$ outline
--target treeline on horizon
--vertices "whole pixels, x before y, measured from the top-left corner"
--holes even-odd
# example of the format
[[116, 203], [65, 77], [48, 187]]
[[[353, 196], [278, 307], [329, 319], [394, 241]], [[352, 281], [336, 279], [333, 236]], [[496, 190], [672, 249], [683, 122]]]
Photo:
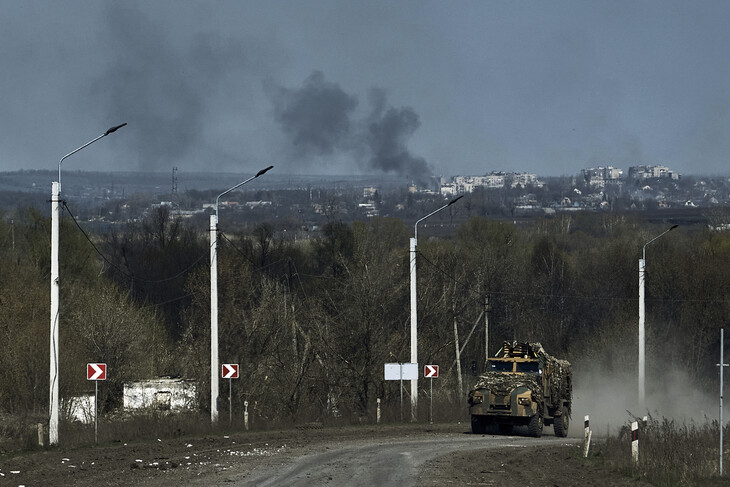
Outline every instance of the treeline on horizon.
[[[378, 218], [347, 224], [332, 218], [315, 238], [297, 241], [283, 238], [273, 224], [262, 223], [249, 233], [220, 233], [218, 243], [219, 342], [221, 363], [240, 363], [242, 376], [235, 384], [234, 401], [248, 400], [253, 413], [265, 421], [312, 421], [336, 415], [353, 419], [374, 415], [376, 398], [395, 405], [400, 392], [383, 378], [383, 364], [410, 361], [409, 241], [413, 227], [398, 219]], [[441, 375], [434, 385], [440, 397], [460, 406], [475, 374], [485, 367], [485, 327], [488, 323], [489, 355], [495, 354], [504, 340], [539, 341], [550, 354], [578, 362], [589, 359], [607, 374], [637, 368], [638, 262], [644, 245], [670, 225], [647, 225], [629, 216], [610, 213], [581, 213], [537, 220], [525, 227], [479, 217], [470, 218], [449, 238], [430, 237], [428, 228], [418, 229], [418, 354], [420, 364], [440, 364]], [[162, 206], [141, 221], [121, 227], [115, 233], [91, 234], [81, 228], [67, 210], [62, 215], [60, 243], [60, 380], [61, 398], [94, 391], [84, 374], [86, 362], [107, 362], [109, 378], [99, 392], [103, 413], [120, 406], [123, 382], [160, 376], [178, 376], [199, 381], [200, 409], [208, 408], [210, 353], [210, 244], [208, 234], [191, 227]], [[648, 379], [671, 363], [702, 385], [715, 381], [720, 329], [730, 322], [730, 233], [681, 227], [647, 246], [646, 318]], [[0, 339], [6, 344], [0, 358], [0, 414], [42, 416], [48, 412], [50, 275], [50, 219], [31, 207], [0, 221]], [[456, 344], [461, 350], [460, 363], [456, 364]]]

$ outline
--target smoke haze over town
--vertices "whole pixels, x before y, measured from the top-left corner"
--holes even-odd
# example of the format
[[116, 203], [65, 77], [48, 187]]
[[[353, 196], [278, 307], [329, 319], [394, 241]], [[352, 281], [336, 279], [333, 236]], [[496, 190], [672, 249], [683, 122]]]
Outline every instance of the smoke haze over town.
[[5, 1], [0, 21], [2, 113], [0, 120], [0, 171], [53, 168], [65, 154], [114, 125], [129, 123], [109, 140], [64, 162], [64, 170], [169, 171], [174, 165], [184, 171], [219, 171], [249, 173], [271, 164], [290, 174], [383, 174], [419, 181], [431, 176], [513, 171], [550, 176], [576, 174], [584, 167], [665, 164], [680, 173], [727, 174], [730, 145], [730, 61], [721, 47], [730, 44], [730, 4], [720, 1], [460, 2], [412, 1], [209, 2], [185, 0], [145, 2]]

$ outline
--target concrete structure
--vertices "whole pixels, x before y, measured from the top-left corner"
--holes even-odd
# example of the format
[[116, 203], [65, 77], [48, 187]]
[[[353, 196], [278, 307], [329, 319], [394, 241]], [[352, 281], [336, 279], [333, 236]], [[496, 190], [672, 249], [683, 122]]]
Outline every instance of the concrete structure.
[[141, 381], [137, 381], [124, 383], [123, 390], [123, 406], [125, 410], [142, 409], [175, 410], [193, 409], [197, 407], [197, 387], [194, 381], [177, 378], [160, 378]]

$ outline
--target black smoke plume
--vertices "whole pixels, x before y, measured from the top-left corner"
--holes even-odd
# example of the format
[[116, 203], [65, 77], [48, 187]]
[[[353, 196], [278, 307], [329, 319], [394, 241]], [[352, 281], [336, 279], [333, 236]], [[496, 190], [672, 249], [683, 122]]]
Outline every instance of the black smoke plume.
[[281, 87], [277, 89], [273, 100], [275, 120], [279, 123], [283, 131], [290, 139], [299, 157], [319, 154], [328, 155], [342, 148], [350, 133], [350, 117], [358, 102], [356, 97], [347, 94], [336, 84], [327, 82], [322, 72], [316, 71], [306, 79], [301, 89], [293, 90]]
[[369, 96], [370, 113], [361, 119], [353, 118], [358, 104], [357, 96], [346, 93], [338, 84], [328, 82], [320, 71], [315, 71], [304, 82], [301, 88], [295, 89], [280, 87], [269, 91], [274, 107], [275, 118], [290, 143], [293, 157], [306, 159], [311, 156], [321, 156], [339, 153], [350, 154], [364, 169], [407, 176], [420, 183], [427, 182], [432, 173], [425, 159], [412, 155], [407, 147], [408, 140], [420, 126], [419, 117], [411, 107], [392, 107], [388, 103], [384, 89], [372, 89]]

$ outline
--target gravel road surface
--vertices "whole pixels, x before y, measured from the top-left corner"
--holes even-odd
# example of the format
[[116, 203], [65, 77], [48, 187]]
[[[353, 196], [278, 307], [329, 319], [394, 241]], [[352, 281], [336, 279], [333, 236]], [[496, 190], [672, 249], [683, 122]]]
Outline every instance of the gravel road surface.
[[158, 438], [132, 443], [116, 442], [104, 445], [68, 448], [63, 446], [39, 451], [20, 453], [0, 452], [0, 486], [45, 486], [49, 485], [89, 487], [138, 485], [160, 487], [183, 485], [200, 486], [264, 486], [335, 485], [339, 486], [480, 485], [533, 487], [640, 486], [644, 484], [601, 469], [596, 462], [586, 461], [580, 455], [581, 438], [555, 438], [547, 427], [544, 437], [473, 435], [465, 423], [444, 423], [435, 425], [403, 424], [324, 427], [316, 425], [272, 431], [217, 433], [201, 437]]

